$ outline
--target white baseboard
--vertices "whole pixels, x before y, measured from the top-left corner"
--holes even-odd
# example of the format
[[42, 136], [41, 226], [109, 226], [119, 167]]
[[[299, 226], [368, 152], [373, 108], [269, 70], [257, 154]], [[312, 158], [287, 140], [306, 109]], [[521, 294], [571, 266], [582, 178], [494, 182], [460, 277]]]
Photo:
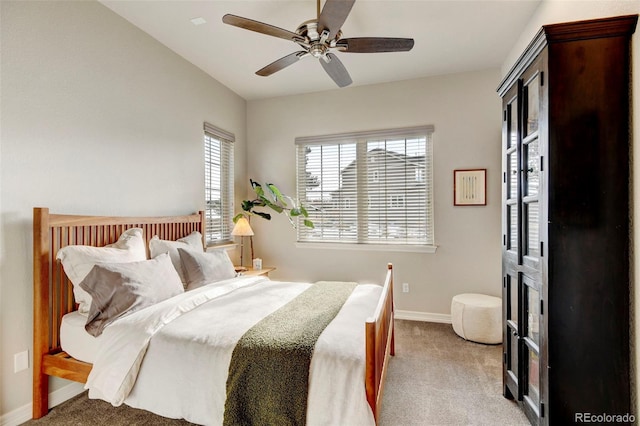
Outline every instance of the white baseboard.
[[[84, 390], [84, 384], [74, 382], [49, 394], [49, 408], [54, 407], [83, 392]], [[10, 412], [2, 415], [0, 418], [0, 426], [17, 426], [31, 419], [33, 404], [29, 403]]]
[[452, 324], [451, 315], [447, 314], [442, 314], [421, 312], [413, 311], [399, 310], [395, 310], [395, 319], [429, 322], [441, 323], [445, 323]]

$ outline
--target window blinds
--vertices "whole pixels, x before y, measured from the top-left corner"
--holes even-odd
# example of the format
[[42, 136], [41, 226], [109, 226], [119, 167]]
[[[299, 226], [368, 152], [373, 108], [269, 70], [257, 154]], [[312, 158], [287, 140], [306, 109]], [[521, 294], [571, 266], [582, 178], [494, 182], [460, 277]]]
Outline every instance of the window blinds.
[[298, 226], [298, 242], [325, 242], [371, 244], [433, 245], [432, 137], [433, 126], [303, 138], [297, 138], [298, 198], [307, 206], [315, 229]]
[[204, 122], [204, 148], [205, 170], [205, 211], [206, 229], [205, 234], [207, 246], [231, 241], [231, 235], [233, 211], [233, 143], [235, 139], [234, 135]]

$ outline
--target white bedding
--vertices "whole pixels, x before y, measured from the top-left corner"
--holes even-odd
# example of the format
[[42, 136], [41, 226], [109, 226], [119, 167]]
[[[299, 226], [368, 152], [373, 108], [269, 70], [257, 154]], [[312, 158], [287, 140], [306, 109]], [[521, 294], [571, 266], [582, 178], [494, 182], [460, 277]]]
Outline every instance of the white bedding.
[[101, 336], [95, 337], [86, 332], [84, 327], [87, 320], [87, 316], [76, 311], [74, 311], [63, 316], [60, 329], [60, 341], [62, 350], [74, 358], [89, 363], [93, 363], [98, 352], [98, 347]]
[[[228, 368], [235, 343], [249, 328], [306, 289], [311, 284], [275, 282], [263, 277], [239, 277], [195, 289], [117, 320], [106, 328], [99, 341], [99, 351], [87, 384], [90, 397], [104, 399], [115, 405], [123, 403], [171, 418], [182, 418], [198, 424], [222, 425]], [[374, 425], [374, 418], [366, 399], [364, 380], [365, 343], [364, 322], [373, 312], [382, 288], [376, 285], [359, 285], [354, 291], [338, 314], [321, 335], [316, 345], [310, 368], [310, 384], [307, 414], [307, 425]]]

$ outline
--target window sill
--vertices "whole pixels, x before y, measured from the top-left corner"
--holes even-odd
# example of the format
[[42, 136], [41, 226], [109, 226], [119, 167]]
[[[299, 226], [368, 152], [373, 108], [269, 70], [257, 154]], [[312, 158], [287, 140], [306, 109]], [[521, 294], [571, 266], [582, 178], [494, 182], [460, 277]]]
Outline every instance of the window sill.
[[218, 249], [222, 249], [229, 250], [235, 249], [238, 245], [237, 243], [224, 243], [222, 244], [212, 245], [208, 245], [205, 250], [206, 251]]
[[373, 251], [402, 252], [427, 253], [435, 253], [438, 247], [434, 245], [403, 245], [381, 244], [376, 245], [370, 244], [336, 243], [320, 243], [296, 242], [296, 248], [311, 249], [344, 250]]

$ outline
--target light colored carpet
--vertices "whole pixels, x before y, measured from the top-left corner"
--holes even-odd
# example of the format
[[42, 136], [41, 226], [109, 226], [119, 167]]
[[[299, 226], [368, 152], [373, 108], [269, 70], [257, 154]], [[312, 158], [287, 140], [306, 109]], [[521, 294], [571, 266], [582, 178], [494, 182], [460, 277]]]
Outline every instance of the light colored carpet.
[[[451, 325], [397, 320], [396, 325], [396, 356], [390, 361], [379, 426], [476, 425], [528, 425], [529, 423], [515, 403], [502, 397], [501, 370], [501, 346], [479, 344], [462, 340], [453, 331]], [[116, 408], [103, 401], [91, 400], [84, 393], [56, 407], [45, 417], [36, 421], [28, 421], [26, 425], [76, 426], [87, 425], [137, 426], [148, 425], [191, 425], [185, 421], [168, 419], [143, 411], [124, 406]]]
[[502, 346], [480, 344], [464, 340], [455, 334], [451, 325], [410, 321], [396, 321], [396, 354], [390, 363], [385, 388], [380, 422], [380, 426], [469, 425], [529, 425], [528, 421], [515, 402], [505, 399], [502, 395]]

